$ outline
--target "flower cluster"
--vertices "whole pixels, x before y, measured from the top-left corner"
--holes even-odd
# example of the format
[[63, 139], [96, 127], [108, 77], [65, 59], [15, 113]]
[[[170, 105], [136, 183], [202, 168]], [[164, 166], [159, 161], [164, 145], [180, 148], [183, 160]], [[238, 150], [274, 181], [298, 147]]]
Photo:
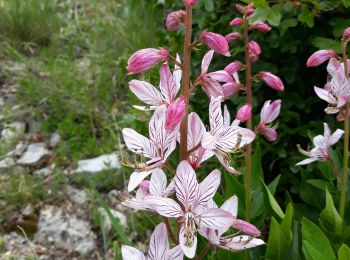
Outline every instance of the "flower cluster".
[[[343, 121], [346, 117], [349, 118], [349, 112], [346, 106], [350, 100], [350, 79], [348, 75], [350, 70], [350, 60], [347, 59], [344, 50], [343, 58], [338, 56], [334, 50], [319, 50], [312, 54], [308, 59], [306, 65], [309, 67], [313, 67], [318, 66], [328, 60], [327, 71], [328, 72], [327, 81], [323, 88], [314, 86], [314, 90], [317, 96], [328, 103], [327, 107], [324, 111], [328, 114], [337, 114], [337, 121]], [[328, 125], [324, 122], [324, 136], [319, 135], [313, 138], [314, 147], [309, 151], [305, 151], [298, 147], [301, 153], [309, 157], [309, 158], [297, 163], [297, 165], [304, 165], [318, 160], [322, 161], [331, 159], [328, 153], [329, 147], [335, 144], [342, 136], [344, 132], [343, 130], [337, 129], [332, 136]], [[349, 41], [349, 32], [350, 28], [344, 29], [343, 38], [343, 46], [346, 46]]]
[[[149, 123], [149, 137], [144, 136], [129, 128], [122, 129], [124, 141], [130, 151], [138, 156], [124, 162], [134, 170], [129, 179], [128, 189], [129, 195], [123, 198], [122, 204], [132, 209], [148, 211], [164, 217], [165, 224], [159, 224], [153, 233], [147, 259], [180, 259], [185, 257], [193, 258], [196, 253], [198, 234], [206, 238], [212, 248], [218, 247], [232, 251], [238, 251], [264, 244], [263, 240], [256, 238], [261, 233], [254, 225], [237, 218], [238, 199], [235, 195], [218, 208], [213, 198], [220, 184], [221, 172], [216, 169], [206, 176], [202, 182], [198, 182], [195, 170], [199, 168], [211, 157], [216, 157], [226, 171], [235, 174], [241, 173], [233, 167], [231, 154], [241, 151], [255, 139], [258, 132], [262, 133], [269, 142], [277, 139], [277, 132], [272, 124], [279, 114], [281, 104], [280, 100], [266, 101], [261, 111], [260, 122], [254, 131], [248, 123], [248, 128], [239, 125], [251, 121], [253, 108], [250, 101], [240, 107], [232, 123], [227, 105], [221, 104], [241, 92], [246, 93], [252, 80], [261, 81], [277, 91], [283, 91], [284, 87], [282, 82], [277, 76], [265, 71], [260, 72], [241, 83], [240, 72], [248, 67], [239, 61], [232, 61], [222, 70], [210, 71], [209, 67], [215, 53], [228, 57], [231, 56], [229, 46], [230, 39], [243, 40], [243, 36], [238, 31], [226, 36], [204, 30], [195, 40], [185, 47], [182, 59], [178, 54], [174, 56], [163, 48], [156, 49], [150, 48], [137, 51], [129, 59], [127, 68], [130, 74], [144, 73], [159, 63], [159, 88], [146, 81], [134, 79], [130, 81], [129, 88], [144, 105], [136, 104], [135, 108], [144, 111], [154, 111]], [[197, 1], [183, 1], [187, 10], [178, 10], [169, 14], [166, 20], [166, 27], [170, 32], [185, 27], [185, 39], [191, 39], [191, 30], [187, 30], [191, 24], [191, 9]], [[237, 5], [236, 7], [243, 17], [234, 19], [229, 25], [236, 27], [241, 26], [245, 29], [267, 32], [272, 28], [263, 22], [250, 24], [250, 17], [254, 11], [253, 4], [247, 6]], [[201, 88], [209, 98], [209, 120], [207, 128], [197, 113], [193, 112], [189, 113], [190, 105], [189, 98]], [[189, 79], [190, 64], [186, 63], [193, 48], [204, 44], [211, 49], [203, 56], [200, 74], [195, 77], [192, 84]], [[253, 40], [245, 43], [250, 63], [257, 61], [261, 53], [260, 45]], [[146, 259], [140, 251], [128, 246], [122, 246], [123, 259]], [[180, 152], [185, 147], [185, 153], [180, 153], [180, 162], [175, 165], [168, 159], [180, 143]], [[179, 225], [178, 238], [175, 237], [167, 219], [175, 219]], [[176, 245], [173, 249], [169, 249], [168, 233]], [[174, 177], [169, 180], [167, 176], [172, 173]]]

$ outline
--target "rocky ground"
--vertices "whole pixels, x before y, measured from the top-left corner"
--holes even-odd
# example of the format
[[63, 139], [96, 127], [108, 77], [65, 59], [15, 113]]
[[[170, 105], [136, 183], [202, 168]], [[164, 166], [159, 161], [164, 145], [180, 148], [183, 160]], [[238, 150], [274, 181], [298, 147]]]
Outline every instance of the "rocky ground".
[[[86, 185], [78, 185], [70, 180], [77, 174], [91, 176], [104, 172], [115, 175], [121, 167], [116, 153], [106, 154], [93, 158], [88, 158], [71, 165], [60, 166], [55, 164], [55, 155], [56, 147], [63, 141], [59, 133], [54, 131], [49, 138], [43, 137], [40, 132], [40, 124], [33, 119], [31, 108], [16, 103], [16, 96], [17, 86], [9, 83], [4, 78], [0, 76], [0, 189], [0, 212], [3, 212], [1, 217], [0, 242], [1, 248], [0, 259], [114, 259], [114, 252], [107, 248], [103, 240], [108, 234], [113, 233], [111, 220]], [[121, 192], [114, 189], [105, 191], [101, 195], [111, 207], [111, 212], [123, 227], [127, 227], [126, 212], [122, 207], [116, 203], [116, 196]], [[6, 69], [18, 73], [25, 68], [20, 64], [6, 64]], [[28, 175], [36, 181], [30, 184], [26, 182]], [[16, 201], [17, 193], [21, 194], [21, 201]], [[38, 195], [38, 199], [31, 199], [38, 192], [42, 192]]]

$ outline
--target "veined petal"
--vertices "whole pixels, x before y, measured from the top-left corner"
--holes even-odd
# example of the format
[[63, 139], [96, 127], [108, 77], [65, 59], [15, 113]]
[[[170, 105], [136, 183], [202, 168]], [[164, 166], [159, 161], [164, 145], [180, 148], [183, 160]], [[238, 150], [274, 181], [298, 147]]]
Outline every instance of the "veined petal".
[[193, 239], [189, 245], [188, 241], [187, 243], [188, 239], [184, 226], [182, 226], [182, 227], [179, 234], [179, 242], [183, 252], [187, 258], [193, 258], [195, 255], [197, 244], [197, 238], [193, 230]]
[[202, 60], [201, 73], [202, 74], [207, 74], [209, 66], [211, 62], [214, 52], [215, 51], [211, 50], [207, 52], [204, 56]]
[[151, 144], [149, 139], [138, 133], [134, 130], [129, 128], [124, 128], [122, 131], [124, 141], [129, 150], [137, 154], [141, 154], [148, 158], [151, 158], [155, 157], [155, 152], [154, 148]]
[[150, 241], [150, 243], [148, 253], [148, 258], [154, 260], [160, 259], [164, 259], [166, 252], [169, 250], [169, 246], [168, 237], [166, 225], [163, 223], [157, 225], [154, 231], [151, 236]]
[[223, 125], [226, 127], [230, 126], [230, 114], [228, 110], [226, 105], [224, 106], [223, 119]]
[[188, 132], [187, 149], [190, 150], [199, 144], [200, 144], [205, 132], [205, 127], [203, 123], [199, 117], [195, 112], [193, 112], [189, 114], [188, 119]]
[[222, 248], [231, 251], [239, 251], [254, 247], [265, 244], [265, 243], [263, 240], [254, 238], [249, 236], [245, 236], [241, 235], [243, 236], [236, 236], [226, 240], [222, 240], [221, 242], [222, 246], [219, 246]]
[[168, 186], [163, 192], [162, 197], [167, 197], [173, 194], [174, 192], [175, 194], [175, 183], [174, 179], [173, 179]]
[[335, 104], [337, 102], [335, 97], [328, 91], [322, 88], [316, 87], [315, 85], [314, 90], [318, 97], [327, 102], [331, 104]]
[[271, 142], [276, 140], [278, 136], [278, 135], [275, 129], [268, 127], [264, 127], [260, 129], [262, 130], [261, 131], [263, 135], [264, 135], [267, 140]]
[[238, 213], [238, 200], [237, 196], [233, 196], [224, 202], [224, 203], [220, 208], [232, 214], [234, 218], [236, 218]]
[[209, 208], [200, 214], [195, 217], [195, 219], [198, 225], [201, 226], [207, 227], [213, 229], [224, 229], [230, 227], [233, 223], [234, 219], [231, 213], [228, 212], [224, 210], [216, 208]]
[[145, 106], [133, 105], [133, 107], [139, 110], [144, 111], [150, 111], [155, 110], [160, 106]]
[[160, 70], [160, 89], [162, 94], [165, 98], [167, 100], [170, 102], [174, 99], [177, 93], [177, 88], [175, 80], [172, 73], [171, 72], [168, 63], [165, 63], [161, 65]]
[[[231, 126], [237, 130], [239, 138], [239, 148], [241, 148], [246, 145], [251, 143], [255, 138], [256, 137], [255, 133], [251, 130], [246, 128], [240, 127], [236, 125], [233, 124], [235, 121], [232, 124]], [[239, 119], [238, 122], [240, 122]]]
[[218, 170], [213, 170], [199, 185], [199, 187], [196, 201], [196, 205], [203, 205], [207, 204], [208, 201], [213, 198], [220, 184], [221, 176], [221, 172]]
[[231, 126], [229, 127], [223, 128], [218, 131], [215, 136], [216, 138], [216, 149], [220, 150], [221, 152], [228, 153], [232, 152], [237, 149], [241, 146], [242, 136], [243, 135], [239, 132], [237, 127], [233, 127]]
[[261, 111], [260, 117], [261, 119], [260, 123], [263, 124], [268, 124], [275, 120], [279, 114], [280, 112], [281, 104], [281, 100], [276, 100], [271, 103], [271, 100], [269, 100], [265, 102]]
[[305, 159], [297, 163], [296, 166], [305, 165], [313, 162], [319, 160], [316, 158], [309, 158]]
[[129, 83], [129, 87], [130, 89], [140, 100], [149, 105], [158, 106], [162, 105], [162, 101], [163, 99], [161, 93], [153, 86], [147, 82], [145, 81], [135, 80], [131, 80]]
[[183, 256], [184, 254], [180, 245], [177, 245], [177, 246], [171, 249], [166, 252], [165, 257], [164, 259], [167, 260], [183, 260]]
[[337, 143], [344, 133], [344, 131], [340, 129], [337, 129], [331, 136], [329, 140], [329, 146], [334, 145], [336, 143]]
[[225, 82], [225, 83], [229, 82], [233, 82], [233, 79], [230, 74], [229, 75], [226, 71], [222, 70], [220, 71], [219, 71], [208, 73], [206, 75], [215, 80], [219, 82]]
[[180, 202], [185, 206], [186, 210], [190, 207], [189, 206], [193, 204], [196, 198], [196, 195], [198, 191], [198, 182], [196, 178], [196, 174], [190, 165], [187, 161], [181, 161], [177, 168], [176, 172], [175, 181], [175, 185], [176, 195]]
[[210, 99], [211, 98], [221, 97], [221, 99], [223, 99], [224, 93], [223, 94], [223, 89], [218, 81], [209, 77], [207, 75], [201, 76], [201, 80], [202, 88]]
[[178, 203], [173, 200], [174, 199], [160, 197], [152, 196], [147, 196], [147, 202], [149, 206], [153, 208], [156, 212], [162, 216], [166, 217], [177, 218], [182, 216], [183, 214], [182, 210]]
[[[173, 72], [173, 76], [175, 81], [176, 87], [176, 89], [174, 89], [174, 96], [176, 96], [181, 86], [182, 70], [179, 66], [175, 64], [175, 68]], [[176, 56], [176, 61], [180, 64], [181, 64], [181, 60], [179, 55], [177, 53]]]
[[124, 245], [122, 245], [121, 248], [122, 256], [123, 260], [147, 260], [147, 259], [142, 252], [135, 248], [130, 246]]
[[216, 230], [205, 227], [201, 227], [200, 229], [199, 227], [199, 233], [209, 241], [211, 245], [219, 246], [220, 242], [219, 237], [216, 232]]
[[151, 195], [153, 196], [157, 196], [161, 197], [166, 188], [167, 180], [167, 178], [165, 174], [161, 169], [158, 168], [154, 170], [151, 177], [149, 189]]
[[215, 135], [214, 134], [223, 127], [223, 118], [221, 109], [221, 105], [222, 97], [220, 96], [221, 97], [212, 98], [210, 102], [209, 109], [209, 115], [211, 134]]
[[223, 167], [229, 172], [235, 174], [241, 174], [238, 170], [234, 169], [231, 165], [230, 167], [230, 161], [228, 155], [220, 152], [219, 151], [215, 151], [215, 154], [217, 158]]
[[241, 231], [249, 235], [256, 237], [256, 236], [260, 236], [261, 234], [260, 230], [259, 230], [252, 224], [246, 221], [238, 219], [235, 219], [235, 220], [232, 226], [236, 229]]
[[154, 171], [152, 170], [150, 171], [146, 171], [138, 172], [136, 171], [131, 174], [130, 179], [128, 185], [128, 190], [129, 192], [133, 190], [148, 176]]

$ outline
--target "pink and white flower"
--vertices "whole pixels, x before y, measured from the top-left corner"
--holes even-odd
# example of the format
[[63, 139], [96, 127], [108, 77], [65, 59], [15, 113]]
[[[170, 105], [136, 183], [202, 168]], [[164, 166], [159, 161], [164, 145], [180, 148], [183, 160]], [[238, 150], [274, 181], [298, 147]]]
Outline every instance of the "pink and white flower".
[[[182, 70], [175, 65], [175, 69], [173, 73], [171, 73], [168, 63], [161, 64], [159, 75], [160, 73], [160, 90], [159, 90], [149, 83], [145, 81], [135, 80], [131, 80], [129, 83], [129, 87], [132, 92], [142, 101], [148, 105], [146, 106], [133, 106], [136, 108], [142, 110], [154, 110], [163, 105], [168, 106], [174, 102], [179, 91], [181, 84]], [[179, 56], [176, 60], [180, 61]]]
[[305, 155], [310, 157], [296, 164], [297, 166], [299, 165], [303, 165], [308, 164], [315, 161], [322, 161], [329, 160], [330, 158], [328, 153], [328, 149], [333, 145], [338, 142], [344, 133], [344, 131], [339, 129], [337, 129], [332, 135], [330, 129], [327, 123], [324, 123], [324, 132], [323, 136], [319, 135], [313, 138], [313, 142], [315, 147], [310, 151], [306, 151], [298, 147], [300, 152]]
[[128, 63], [127, 69], [129, 73], [129, 74], [133, 74], [142, 73], [148, 70], [154, 66], [155, 65], [161, 62], [167, 61], [169, 56], [169, 52], [166, 49], [162, 48], [157, 49], [153, 48], [146, 48], [148, 49], [143, 49], [136, 52], [129, 58]]
[[251, 130], [243, 128], [233, 125], [229, 126], [225, 125], [226, 119], [225, 122], [221, 109], [221, 102], [222, 98], [220, 96], [216, 98], [212, 98], [209, 107], [210, 131], [205, 133], [202, 142], [202, 147], [207, 150], [211, 150], [225, 168], [225, 169], [231, 173], [240, 174], [240, 172], [234, 169], [230, 164], [230, 160], [229, 153], [234, 152], [253, 141], [256, 135]]
[[276, 100], [271, 103], [271, 100], [267, 100], [264, 104], [260, 114], [260, 122], [257, 128], [257, 131], [261, 131], [262, 133], [268, 141], [274, 141], [277, 139], [278, 135], [274, 127], [269, 126], [278, 116], [280, 112], [281, 104], [281, 100]]
[[207, 207], [208, 201], [212, 199], [220, 183], [221, 172], [217, 170], [212, 171], [199, 185], [196, 178], [196, 174], [187, 161], [182, 161], [176, 169], [175, 183], [176, 197], [181, 202], [182, 207], [174, 200], [170, 198], [153, 197], [148, 199], [149, 203], [157, 213], [165, 217], [172, 218], [178, 218], [181, 225], [179, 236], [180, 245], [185, 255], [189, 258], [194, 258], [197, 245], [196, 226], [210, 228], [216, 230], [224, 229], [230, 227], [233, 223], [233, 216], [228, 212], [221, 209]]
[[[314, 89], [317, 95], [322, 99], [328, 102], [329, 106], [325, 110], [326, 113], [331, 114], [338, 113], [343, 106], [349, 101], [350, 95], [350, 79], [346, 78], [342, 69], [338, 69], [333, 72], [333, 76], [329, 84], [325, 84], [325, 88], [320, 88], [315, 86]], [[329, 65], [329, 71], [334, 71]]]
[[183, 260], [183, 253], [181, 248], [179, 245], [174, 247], [175, 248], [170, 249], [168, 239], [167, 229], [165, 223], [160, 223], [162, 224], [157, 225], [154, 231], [151, 236], [149, 248], [147, 257], [139, 250], [133, 247], [125, 245], [121, 246], [122, 256], [123, 260]]
[[156, 110], [150, 121], [149, 128], [149, 139], [130, 128], [124, 128], [122, 131], [123, 136], [126, 146], [134, 153], [141, 155], [148, 159], [146, 162], [130, 165], [134, 167], [138, 170], [131, 174], [128, 189], [130, 191], [137, 187], [142, 181], [146, 177], [151, 174], [153, 169], [160, 168], [163, 166], [169, 156], [176, 148], [176, 140], [179, 130], [179, 125], [171, 132], [165, 130], [166, 114], [166, 108], [163, 106]]
[[[238, 199], [235, 195], [226, 201], [220, 208], [230, 213], [235, 219], [232, 225], [235, 229], [239, 230], [248, 235], [239, 235], [235, 234], [226, 236], [222, 236], [229, 228], [218, 230], [217, 231], [209, 228], [201, 228], [199, 232], [203, 236], [207, 238], [210, 243], [214, 246], [222, 248], [226, 250], [233, 251], [241, 251], [245, 249], [254, 247], [265, 244], [263, 240], [255, 238], [256, 236], [260, 236], [260, 231], [253, 225], [243, 220], [237, 219], [238, 205]], [[217, 206], [214, 201], [210, 201], [210, 206], [217, 209]]]
[[284, 85], [281, 79], [277, 76], [269, 72], [265, 72], [263, 71], [258, 73], [258, 77], [264, 81], [265, 83], [266, 84], [272, 88], [278, 91], [284, 91]]

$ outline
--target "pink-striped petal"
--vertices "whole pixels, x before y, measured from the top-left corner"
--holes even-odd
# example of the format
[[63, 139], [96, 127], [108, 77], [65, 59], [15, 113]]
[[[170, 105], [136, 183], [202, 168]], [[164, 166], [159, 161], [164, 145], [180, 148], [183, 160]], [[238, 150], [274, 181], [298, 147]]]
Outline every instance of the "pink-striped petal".
[[200, 144], [205, 132], [205, 127], [199, 116], [194, 112], [193, 112], [189, 114], [188, 119], [188, 132], [187, 149], [190, 150], [199, 144]]
[[172, 102], [174, 100], [177, 93], [177, 88], [175, 80], [172, 73], [171, 72], [168, 63], [165, 63], [161, 65], [160, 70], [160, 89], [162, 94], [168, 102]]
[[152, 174], [149, 187], [149, 191], [152, 196], [157, 196], [161, 197], [166, 188], [167, 180], [167, 178], [163, 170], [159, 169], [155, 169]]
[[228, 212], [224, 210], [216, 208], [210, 208], [208, 209], [207, 209], [195, 218], [197, 222], [200, 226], [207, 227], [213, 229], [224, 229], [230, 227], [233, 223], [234, 219], [232, 215]]
[[142, 181], [154, 171], [152, 170], [150, 171], [146, 171], [138, 172], [136, 171], [131, 174], [130, 179], [128, 185], [128, 190], [129, 192], [133, 190], [138, 186], [139, 186]]
[[170, 218], [177, 218], [183, 216], [183, 212], [179, 204], [172, 199], [168, 198], [159, 197], [153, 196], [147, 196], [147, 204], [159, 214], [159, 215]]
[[211, 50], [207, 52], [204, 56], [202, 60], [201, 70], [201, 74], [207, 74], [209, 66], [211, 62], [214, 52], [215, 51]]
[[213, 198], [220, 184], [221, 177], [221, 173], [220, 171], [216, 169], [211, 172], [199, 185], [199, 187], [196, 202], [197, 205], [203, 205], [207, 204], [207, 202]]
[[185, 229], [182, 225], [182, 227], [179, 234], [179, 242], [183, 252], [187, 258], [193, 258], [195, 255], [197, 244], [197, 238], [194, 232], [193, 235], [193, 240], [191, 244], [187, 243], [187, 241], [188, 237]]
[[150, 243], [148, 253], [148, 258], [156, 260], [157, 259], [163, 259], [166, 253], [169, 249], [169, 246], [168, 237], [166, 225], [163, 223], [157, 225], [154, 231], [151, 236], [150, 241]]
[[159, 106], [163, 104], [162, 103], [163, 98], [160, 92], [153, 86], [147, 82], [145, 81], [135, 80], [131, 80], [129, 83], [129, 87], [130, 89], [140, 100], [149, 105], [155, 106]]
[[240, 235], [242, 236], [236, 236], [225, 241], [224, 240], [222, 244], [220, 247], [226, 250], [233, 251], [241, 251], [246, 249], [251, 248], [265, 244], [265, 243], [263, 240], [250, 237], [251, 236], [246, 236]]
[[209, 117], [211, 133], [214, 135], [215, 133], [223, 127], [223, 118], [221, 109], [221, 105], [222, 97], [217, 97], [211, 99], [209, 107]]
[[122, 245], [121, 249], [122, 255], [123, 260], [147, 260], [147, 259], [143, 253], [137, 249], [133, 247], [125, 245]]
[[182, 161], [178, 166], [176, 171], [175, 182], [176, 195], [178, 199], [184, 206], [186, 210], [193, 204], [196, 198], [197, 192], [198, 194], [198, 182], [196, 178], [196, 174], [190, 165], [187, 161]]
[[153, 147], [150, 142], [150, 140], [143, 136], [144, 135], [138, 134], [135, 130], [128, 128], [124, 128], [122, 131], [124, 141], [129, 150], [137, 154], [141, 154], [148, 158], [154, 158], [156, 153]]

